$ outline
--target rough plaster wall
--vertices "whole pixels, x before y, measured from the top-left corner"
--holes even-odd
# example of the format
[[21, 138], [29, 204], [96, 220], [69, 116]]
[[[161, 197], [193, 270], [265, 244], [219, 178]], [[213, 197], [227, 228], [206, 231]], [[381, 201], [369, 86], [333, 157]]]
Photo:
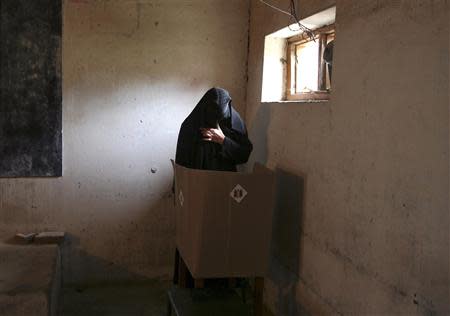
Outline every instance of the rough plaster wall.
[[174, 157], [178, 128], [208, 87], [219, 85], [229, 90], [240, 113], [244, 111], [248, 29], [248, 1], [196, 0], [167, 0], [153, 1], [121, 0], [109, 1], [65, 0], [64, 5], [63, 59], [63, 109], [64, 177], [51, 179], [0, 179], [0, 237], [6, 237], [18, 231], [61, 230], [69, 232], [69, 242], [65, 245], [63, 255], [66, 282], [87, 282], [148, 277], [167, 277], [170, 273], [174, 247], [174, 223], [171, 194], [172, 168], [169, 159]]
[[[274, 235], [274, 255], [266, 288], [266, 299], [275, 315], [296, 315], [306, 310], [313, 314], [396, 315], [419, 315], [444, 314], [448, 311], [449, 257], [449, 137], [448, 80], [449, 58], [447, 1], [366, 1], [338, 0], [333, 93], [330, 101], [322, 103], [260, 103], [264, 36], [286, 25], [286, 19], [254, 0], [251, 6], [248, 100], [247, 115], [256, 150], [253, 159], [265, 161], [269, 166], [283, 170], [280, 182], [299, 196], [300, 202], [279, 204], [275, 224], [292, 232], [290, 239], [280, 233]], [[304, 17], [328, 6], [334, 1], [301, 1], [300, 8]], [[289, 2], [280, 0], [276, 3], [287, 8]]]

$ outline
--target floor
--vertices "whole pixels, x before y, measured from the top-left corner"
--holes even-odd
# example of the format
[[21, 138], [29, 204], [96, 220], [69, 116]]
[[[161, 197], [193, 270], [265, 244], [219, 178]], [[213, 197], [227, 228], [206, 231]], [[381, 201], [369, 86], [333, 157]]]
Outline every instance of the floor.
[[[165, 316], [167, 309], [167, 291], [170, 286], [170, 282], [151, 281], [141, 284], [105, 285], [78, 287], [67, 287], [62, 290], [61, 308], [59, 316]], [[266, 309], [264, 316], [272, 316]]]
[[164, 283], [155, 281], [139, 284], [111, 285], [81, 287], [70, 287], [62, 289], [62, 298], [60, 316], [145, 316], [162, 316], [166, 315], [167, 301], [167, 290], [169, 286], [169, 282]]

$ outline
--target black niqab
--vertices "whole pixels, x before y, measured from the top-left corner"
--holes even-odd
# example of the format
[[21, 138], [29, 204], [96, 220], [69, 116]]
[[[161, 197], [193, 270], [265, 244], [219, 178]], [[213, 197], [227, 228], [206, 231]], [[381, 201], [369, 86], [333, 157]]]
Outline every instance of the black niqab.
[[[226, 90], [219, 88], [212, 88], [205, 94], [188, 117], [183, 122], [179, 133], [175, 160], [177, 164], [190, 168], [210, 170], [229, 171], [236, 171], [236, 165], [245, 163], [248, 159], [253, 147], [247, 135], [245, 124], [235, 109], [233, 108], [230, 95]], [[223, 145], [208, 141], [204, 141], [199, 128], [217, 128], [218, 124], [225, 135], [225, 139]]]

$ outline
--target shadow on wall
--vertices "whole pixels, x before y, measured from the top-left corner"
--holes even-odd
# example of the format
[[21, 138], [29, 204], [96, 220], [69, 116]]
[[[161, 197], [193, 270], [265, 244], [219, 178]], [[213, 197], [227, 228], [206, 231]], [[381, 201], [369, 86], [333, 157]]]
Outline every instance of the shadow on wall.
[[[155, 278], [164, 280], [171, 278], [175, 247], [175, 221], [173, 220], [175, 211], [172, 192], [169, 192], [146, 212], [142, 212], [121, 223], [119, 227], [114, 227], [109, 230], [101, 231], [102, 238], [96, 237], [96, 232], [99, 231], [98, 223], [94, 223], [82, 231], [82, 235], [67, 234], [64, 242], [61, 246], [62, 259], [63, 279], [65, 285], [117, 283], [124, 282], [146, 281]], [[98, 239], [96, 243], [87, 249], [84, 245], [86, 240]]]
[[92, 255], [81, 249], [79, 238], [73, 234], [68, 234], [65, 241], [61, 246], [63, 277], [63, 282], [64, 286], [78, 284], [88, 285], [100, 284], [98, 283], [106, 284], [112, 282], [116, 282], [120, 280], [133, 281], [143, 281], [147, 279], [145, 276], [130, 272], [129, 270], [111, 261]]
[[[302, 260], [300, 247], [301, 241], [301, 234], [303, 219], [304, 199], [306, 180], [306, 176], [296, 174], [278, 167], [275, 171], [277, 185], [276, 202], [273, 219], [273, 227], [271, 251], [271, 257], [269, 277], [277, 289], [277, 295], [273, 312], [277, 315], [307, 315], [308, 313], [297, 303], [296, 294], [296, 290], [299, 279], [299, 268]], [[248, 166], [252, 166], [256, 161], [266, 165], [268, 158], [268, 132], [270, 123], [271, 111], [270, 103], [261, 103], [255, 116], [249, 132], [249, 136], [254, 145], [254, 149], [249, 161]]]
[[270, 121], [270, 107], [268, 103], [261, 103], [255, 116], [252, 122], [251, 128], [249, 132], [249, 137], [253, 144], [253, 151], [248, 163], [248, 166], [253, 166], [255, 162], [259, 162], [265, 166], [267, 162], [268, 150], [268, 137], [267, 133]]
[[303, 175], [297, 175], [288, 171], [276, 168], [277, 188], [276, 205], [274, 213], [272, 243], [269, 277], [278, 289], [278, 295], [274, 306], [276, 315], [303, 315], [307, 313], [297, 304], [296, 293], [296, 289], [299, 278], [299, 268], [302, 260], [300, 247], [301, 241], [301, 234], [303, 219], [305, 178]]

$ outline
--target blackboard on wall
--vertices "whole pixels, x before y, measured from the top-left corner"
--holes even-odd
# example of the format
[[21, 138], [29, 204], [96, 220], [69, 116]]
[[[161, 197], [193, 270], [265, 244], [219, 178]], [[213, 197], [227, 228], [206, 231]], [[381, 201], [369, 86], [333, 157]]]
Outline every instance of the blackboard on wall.
[[49, 177], [62, 176], [62, 102], [61, 79], [61, 36], [62, 30], [61, 7], [61, 0], [0, 0], [0, 119], [0, 177]]

